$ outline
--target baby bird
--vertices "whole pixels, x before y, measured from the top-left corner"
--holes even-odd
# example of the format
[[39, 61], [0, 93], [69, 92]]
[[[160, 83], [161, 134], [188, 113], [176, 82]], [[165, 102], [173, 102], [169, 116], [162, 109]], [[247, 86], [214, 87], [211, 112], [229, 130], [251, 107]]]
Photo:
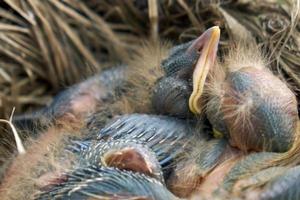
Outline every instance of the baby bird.
[[[25, 146], [27, 153], [24, 155], [17, 155], [12, 160], [5, 174], [0, 187], [0, 196], [9, 199], [18, 199], [23, 198], [30, 199], [32, 195], [54, 177], [66, 170], [72, 169], [76, 162], [76, 155], [70, 154], [66, 154], [66, 148], [69, 144], [71, 140], [82, 141], [88, 138], [95, 139], [99, 131], [109, 120], [117, 115], [136, 112], [145, 113], [156, 112], [152, 108], [153, 91], [158, 80], [164, 76], [163, 71], [160, 69], [161, 59], [166, 58], [169, 51], [168, 45], [146, 45], [140, 49], [139, 53], [127, 64], [108, 69], [92, 77], [87, 80], [72, 87], [58, 95], [48, 107], [34, 113], [16, 118], [13, 123], [20, 129], [25, 128], [29, 132], [31, 137], [26, 141]], [[166, 170], [176, 156], [183, 152], [182, 148], [178, 144], [174, 146], [163, 145], [161, 150], [158, 145], [156, 148], [162, 166]], [[184, 132], [177, 135], [173, 134], [172, 128], [176, 131], [176, 126], [172, 123], [170, 134], [159, 138], [167, 143], [172, 141], [181, 142], [180, 145], [185, 143], [179, 140], [185, 137], [184, 133], [189, 130], [189, 125], [184, 125]], [[175, 56], [170, 56], [164, 61], [168, 63], [174, 60], [188, 60], [185, 55], [180, 55], [186, 51], [181, 51]], [[192, 44], [191, 53], [196, 54], [191, 62], [195, 62], [198, 55], [196, 48]], [[154, 146], [159, 143], [158, 138], [151, 143]], [[146, 136], [157, 131], [154, 129], [144, 135]], [[184, 101], [189, 96], [185, 95]], [[141, 120], [148, 120], [142, 117]], [[178, 122], [174, 120], [175, 125]], [[189, 44], [184, 47], [188, 48]]]
[[263, 151], [285, 152], [289, 150], [295, 140], [298, 117], [297, 103], [296, 98], [292, 91], [287, 87], [285, 83], [275, 76], [268, 70], [264, 61], [259, 52], [258, 48], [254, 45], [241, 42], [238, 47], [230, 51], [224, 59], [225, 61], [219, 64], [215, 63], [216, 53], [220, 32], [218, 27], [212, 27], [206, 35], [210, 38], [205, 43], [199, 58], [193, 72], [193, 91], [189, 99], [189, 107], [192, 112], [196, 114], [205, 113], [214, 129], [215, 133], [223, 134], [228, 138], [231, 145], [245, 151]]
[[[205, 115], [211, 124], [215, 136], [225, 136], [231, 146], [224, 149], [217, 145], [215, 149], [222, 149], [222, 156], [218, 158], [216, 153], [214, 167], [201, 175], [201, 162], [196, 164], [195, 159], [204, 160], [193, 155], [186, 163], [180, 163], [182, 169], [178, 171], [178, 176], [185, 177], [190, 181], [195, 179], [195, 185], [203, 192], [212, 192], [220, 187], [224, 189], [233, 185], [246, 174], [250, 176], [252, 173], [256, 173], [259, 169], [268, 168], [275, 160], [279, 160], [286, 154], [268, 153], [258, 153], [247, 158], [247, 153], [254, 151], [288, 152], [295, 143], [298, 133], [297, 129], [298, 115], [296, 98], [292, 91], [287, 87], [285, 83], [275, 76], [267, 69], [266, 64], [257, 47], [251, 43], [241, 41], [236, 47], [231, 49], [224, 57], [223, 62], [215, 63], [220, 33], [219, 27], [212, 27], [206, 31], [196, 40], [173, 49], [170, 56], [180, 55], [191, 62], [172, 62], [168, 60], [161, 63], [165, 73], [165, 78], [160, 79], [155, 90], [153, 102], [154, 107], [159, 107], [163, 109], [162, 113], [182, 117], [190, 116], [189, 112], [184, 109], [188, 106], [190, 111], [197, 115]], [[202, 155], [207, 145], [199, 145], [198, 155]], [[174, 184], [184, 187], [188, 182], [181, 179]], [[243, 159], [250, 160], [245, 169]], [[183, 196], [190, 195], [190, 190], [186, 193], [178, 193]], [[171, 105], [172, 99], [179, 101]], [[196, 53], [190, 53], [191, 46]], [[191, 75], [192, 77], [192, 85], [189, 84]], [[200, 197], [206, 196], [200, 192]]]

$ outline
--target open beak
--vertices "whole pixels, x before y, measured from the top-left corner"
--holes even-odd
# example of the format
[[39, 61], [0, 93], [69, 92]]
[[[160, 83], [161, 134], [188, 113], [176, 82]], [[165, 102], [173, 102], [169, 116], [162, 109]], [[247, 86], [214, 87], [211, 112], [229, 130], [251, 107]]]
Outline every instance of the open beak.
[[193, 90], [191, 95], [189, 99], [189, 107], [191, 111], [195, 114], [199, 114], [201, 111], [201, 107], [199, 102], [203, 92], [206, 79], [210, 69], [213, 67], [216, 57], [218, 46], [220, 35], [220, 30], [218, 26], [215, 26], [205, 31], [200, 37], [198, 37], [192, 44], [187, 51], [196, 49], [200, 52], [200, 56], [196, 63], [195, 68], [193, 74]]

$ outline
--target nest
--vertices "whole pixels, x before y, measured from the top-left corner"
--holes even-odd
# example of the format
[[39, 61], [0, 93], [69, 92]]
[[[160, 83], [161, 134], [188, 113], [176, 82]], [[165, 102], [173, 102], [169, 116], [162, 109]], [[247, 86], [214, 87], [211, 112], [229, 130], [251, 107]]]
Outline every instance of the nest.
[[145, 40], [157, 41], [162, 40], [169, 40], [178, 43], [190, 40], [197, 37], [207, 28], [214, 25], [220, 26], [222, 30], [221, 47], [224, 52], [232, 44], [231, 40], [240, 39], [245, 36], [255, 38], [265, 51], [273, 72], [283, 77], [299, 97], [300, 79], [299, 69], [300, 65], [300, 44], [299, 1], [253, 0], [195, 0], [191, 1], [177, 0], [164, 0], [160, 1], [152, 0], [129, 0], [125, 1], [117, 0], [53, 0], [49, 1], [27, 0], [4, 0], [0, 4], [0, 118], [8, 118], [14, 106], [17, 113], [25, 113], [49, 104], [56, 93], [66, 87], [82, 80], [92, 74], [117, 63], [125, 62], [141, 43]]

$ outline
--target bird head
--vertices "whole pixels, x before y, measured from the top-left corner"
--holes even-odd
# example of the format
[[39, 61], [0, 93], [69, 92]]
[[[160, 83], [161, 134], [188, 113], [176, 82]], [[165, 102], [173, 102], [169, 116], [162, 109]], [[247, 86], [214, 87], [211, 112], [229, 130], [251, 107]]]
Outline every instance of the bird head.
[[245, 151], [270, 151], [283, 152], [288, 151], [294, 142], [297, 134], [296, 128], [298, 119], [297, 102], [295, 95], [289, 88], [286, 83], [272, 73], [268, 68], [267, 62], [256, 43], [251, 41], [241, 41], [231, 48], [223, 58], [223, 62], [218, 64], [221, 68], [214, 69], [215, 73], [224, 72], [224, 76], [219, 79], [214, 75], [209, 81], [209, 88], [206, 92], [207, 96], [207, 100], [205, 106], [205, 113], [216, 132], [223, 133], [229, 140], [231, 145]]
[[193, 112], [195, 114], [201, 112], [201, 105], [198, 103], [203, 92], [205, 83], [210, 70], [213, 66], [215, 61], [217, 52], [220, 35], [220, 31], [219, 27], [215, 26], [208, 29], [196, 39], [192, 41], [176, 46], [171, 49], [168, 57], [162, 61], [161, 66], [166, 75], [163, 78], [159, 80], [154, 90], [153, 101], [153, 107], [162, 114], [168, 114], [181, 117], [185, 117]]

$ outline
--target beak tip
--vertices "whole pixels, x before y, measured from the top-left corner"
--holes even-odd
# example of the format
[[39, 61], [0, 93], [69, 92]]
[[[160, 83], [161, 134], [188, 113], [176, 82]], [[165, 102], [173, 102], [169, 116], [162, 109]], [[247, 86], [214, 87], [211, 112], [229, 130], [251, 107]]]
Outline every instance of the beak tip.
[[212, 35], [216, 35], [214, 36], [220, 37], [220, 30], [219, 26], [214, 26], [209, 29], [208, 30], [211, 34]]
[[216, 30], [220, 31], [220, 30], [219, 26], [214, 26], [209, 29]]

